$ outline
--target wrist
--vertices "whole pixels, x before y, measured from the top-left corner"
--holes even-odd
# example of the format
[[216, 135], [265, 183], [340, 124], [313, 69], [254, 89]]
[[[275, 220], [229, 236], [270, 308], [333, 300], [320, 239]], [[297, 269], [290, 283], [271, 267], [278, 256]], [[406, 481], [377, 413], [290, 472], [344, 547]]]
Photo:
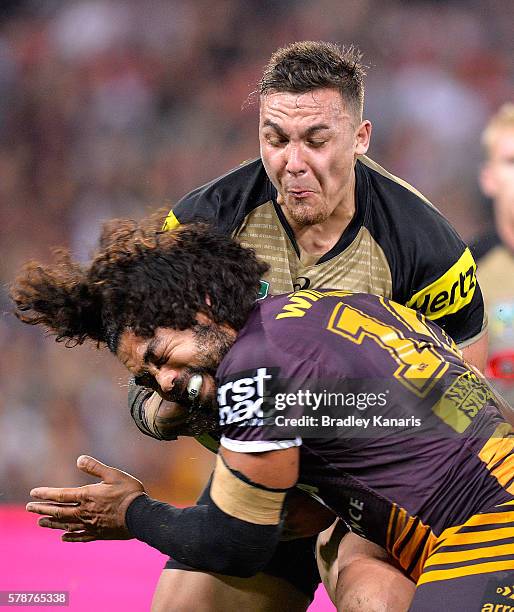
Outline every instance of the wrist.
[[[133, 516], [136, 511], [138, 507], [144, 504], [145, 500], [149, 500], [149, 498], [145, 491], [136, 491], [127, 496], [120, 505], [120, 512], [123, 517], [123, 523], [124, 525], [132, 536], [130, 526], [131, 511]], [[137, 503], [134, 502], [139, 499], [141, 500]]]

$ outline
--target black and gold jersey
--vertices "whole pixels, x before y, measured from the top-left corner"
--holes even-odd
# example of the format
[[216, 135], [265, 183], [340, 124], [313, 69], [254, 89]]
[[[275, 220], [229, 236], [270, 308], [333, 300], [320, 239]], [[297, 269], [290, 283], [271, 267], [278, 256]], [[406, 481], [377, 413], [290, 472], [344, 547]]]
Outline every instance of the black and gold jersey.
[[329, 288], [364, 292], [384, 296], [422, 312], [448, 332], [461, 347], [474, 341], [485, 326], [483, 301], [475, 276], [475, 263], [469, 250], [450, 224], [424, 196], [402, 180], [392, 175], [364, 155], [356, 162], [356, 213], [337, 243], [331, 250], [315, 261], [300, 252], [293, 233], [277, 201], [277, 193], [267, 175], [260, 159], [248, 162], [190, 193], [180, 200], [166, 220], [165, 229], [195, 220], [205, 220], [239, 239], [243, 245], [253, 248], [261, 259], [270, 264], [270, 270], [263, 280], [263, 294], [275, 295], [308, 288]]

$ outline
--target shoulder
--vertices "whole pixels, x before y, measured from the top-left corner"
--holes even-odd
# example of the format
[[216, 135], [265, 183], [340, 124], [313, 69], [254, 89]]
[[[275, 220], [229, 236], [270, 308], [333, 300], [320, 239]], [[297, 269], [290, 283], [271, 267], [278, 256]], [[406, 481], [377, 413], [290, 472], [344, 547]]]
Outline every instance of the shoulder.
[[328, 333], [336, 329], [337, 312], [343, 307], [360, 304], [363, 299], [366, 308], [373, 309], [378, 297], [367, 294], [356, 294], [340, 290], [318, 290], [307, 289], [288, 294], [274, 296], [258, 302], [248, 322], [240, 333], [234, 345], [223, 361], [218, 372], [219, 379], [237, 372], [254, 370], [264, 364], [279, 369], [281, 376], [293, 377], [297, 379], [310, 376], [315, 372], [330, 371], [331, 365], [337, 365], [338, 371], [344, 367], [346, 371], [352, 364], [347, 362], [346, 357], [340, 356], [340, 341], [336, 340], [336, 335]]
[[[405, 198], [412, 202], [422, 203], [436, 210], [432, 203], [418, 190], [406, 181], [399, 177], [391, 173], [369, 157], [364, 155], [359, 157], [359, 161], [363, 169], [370, 177], [375, 187], [387, 195], [387, 191], [393, 193], [401, 199]], [[391, 203], [394, 205], [396, 201], [396, 197]]]
[[266, 174], [261, 159], [256, 159], [245, 163], [234, 169], [186, 194], [174, 207], [169, 217], [173, 220], [167, 225], [169, 229], [180, 223], [185, 223], [195, 220], [203, 220], [213, 223], [221, 230], [229, 233], [236, 229], [250, 211], [274, 196], [274, 189]]
[[481, 333], [484, 325], [484, 312], [481, 292], [475, 290], [477, 286], [475, 273], [476, 265], [470, 250], [450, 223], [425, 196], [405, 181], [391, 174], [366, 157], [360, 165], [360, 171], [368, 185], [368, 213], [365, 224], [373, 237], [382, 249], [388, 261], [393, 281], [393, 299], [419, 311], [438, 322], [457, 342], [467, 341]]
[[295, 373], [302, 376], [311, 373], [311, 369], [316, 363], [321, 351], [330, 349], [323, 341], [322, 335], [325, 328], [329, 304], [320, 304], [331, 300], [320, 300], [327, 293], [311, 290], [304, 290], [296, 293], [273, 296], [257, 302], [246, 324], [239, 333], [236, 341], [221, 363], [217, 373], [218, 384], [242, 377], [259, 377], [258, 370], [264, 368], [286, 376]]
[[281, 355], [273, 348], [282, 333], [282, 328], [276, 316], [281, 310], [283, 305], [288, 302], [288, 295], [271, 296], [257, 301], [246, 323], [238, 334], [236, 341], [227, 354], [218, 368], [217, 375], [219, 381], [236, 373], [257, 368], [264, 364], [270, 365], [279, 362]]
[[[374, 238], [384, 251], [392, 269], [397, 290], [399, 284], [403, 286], [403, 293], [418, 289], [423, 285], [436, 279], [455, 264], [465, 254], [467, 247], [455, 229], [428, 199], [415, 188], [405, 181], [393, 175], [368, 158], [362, 158], [361, 166], [369, 185], [369, 212], [365, 224]], [[465, 256], [466, 264], [471, 256]], [[397, 293], [394, 299], [400, 299]]]
[[[376, 233], [380, 233], [381, 228], [388, 232], [392, 227], [406, 245], [413, 245], [428, 236], [437, 237], [433, 235], [434, 230], [437, 236], [446, 235], [461, 242], [455, 229], [430, 200], [406, 181], [392, 174], [371, 159], [364, 156], [360, 159], [360, 166], [369, 183], [369, 195], [371, 207], [370, 221], [371, 229]], [[374, 218], [381, 221], [383, 225], [373, 224]]]

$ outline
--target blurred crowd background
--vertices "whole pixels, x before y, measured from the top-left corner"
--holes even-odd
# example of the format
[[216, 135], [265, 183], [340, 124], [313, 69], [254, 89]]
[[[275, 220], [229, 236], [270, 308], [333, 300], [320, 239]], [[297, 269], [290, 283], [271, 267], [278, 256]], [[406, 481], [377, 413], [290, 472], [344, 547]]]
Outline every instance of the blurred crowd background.
[[140, 217], [163, 204], [171, 206], [184, 193], [258, 154], [256, 84], [272, 50], [294, 40], [319, 39], [360, 46], [368, 69], [365, 115], [374, 123], [370, 156], [393, 173], [412, 183], [434, 202], [468, 241], [490, 222], [490, 207], [479, 191], [477, 176], [481, 161], [480, 134], [490, 115], [505, 101], [514, 99], [514, 6], [511, 0], [414, 1], [352, 0], [84, 0], [2, 1], [0, 12], [0, 502], [25, 502], [33, 485], [73, 485], [85, 482], [73, 465], [78, 454], [87, 453], [139, 476], [155, 496], [181, 504], [191, 501], [204, 482], [212, 459], [194, 441], [157, 442], [140, 434], [129, 417], [126, 399], [126, 374], [111, 356], [87, 347], [69, 350], [9, 315], [8, 286], [21, 264], [29, 258], [47, 259], [51, 246], [68, 245], [77, 257], [86, 259], [97, 237], [102, 220], [125, 215]]

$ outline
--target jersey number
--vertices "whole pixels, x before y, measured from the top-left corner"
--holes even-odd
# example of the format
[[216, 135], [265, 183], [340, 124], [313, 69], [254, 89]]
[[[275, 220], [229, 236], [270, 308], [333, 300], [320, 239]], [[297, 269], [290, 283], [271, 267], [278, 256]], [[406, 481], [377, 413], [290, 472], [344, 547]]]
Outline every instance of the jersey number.
[[[371, 339], [382, 349], [388, 353], [397, 365], [394, 375], [400, 382], [419, 397], [425, 397], [438, 379], [448, 370], [449, 365], [435, 347], [444, 345], [433, 333], [417, 316], [415, 312], [392, 302], [385, 303], [381, 298], [382, 306], [400, 322], [413, 332], [429, 336], [431, 340], [424, 341], [406, 337], [400, 329], [376, 319], [354, 307], [340, 302], [332, 312], [327, 329], [332, 332], [360, 345], [366, 337]], [[452, 350], [449, 345], [447, 349]]]

